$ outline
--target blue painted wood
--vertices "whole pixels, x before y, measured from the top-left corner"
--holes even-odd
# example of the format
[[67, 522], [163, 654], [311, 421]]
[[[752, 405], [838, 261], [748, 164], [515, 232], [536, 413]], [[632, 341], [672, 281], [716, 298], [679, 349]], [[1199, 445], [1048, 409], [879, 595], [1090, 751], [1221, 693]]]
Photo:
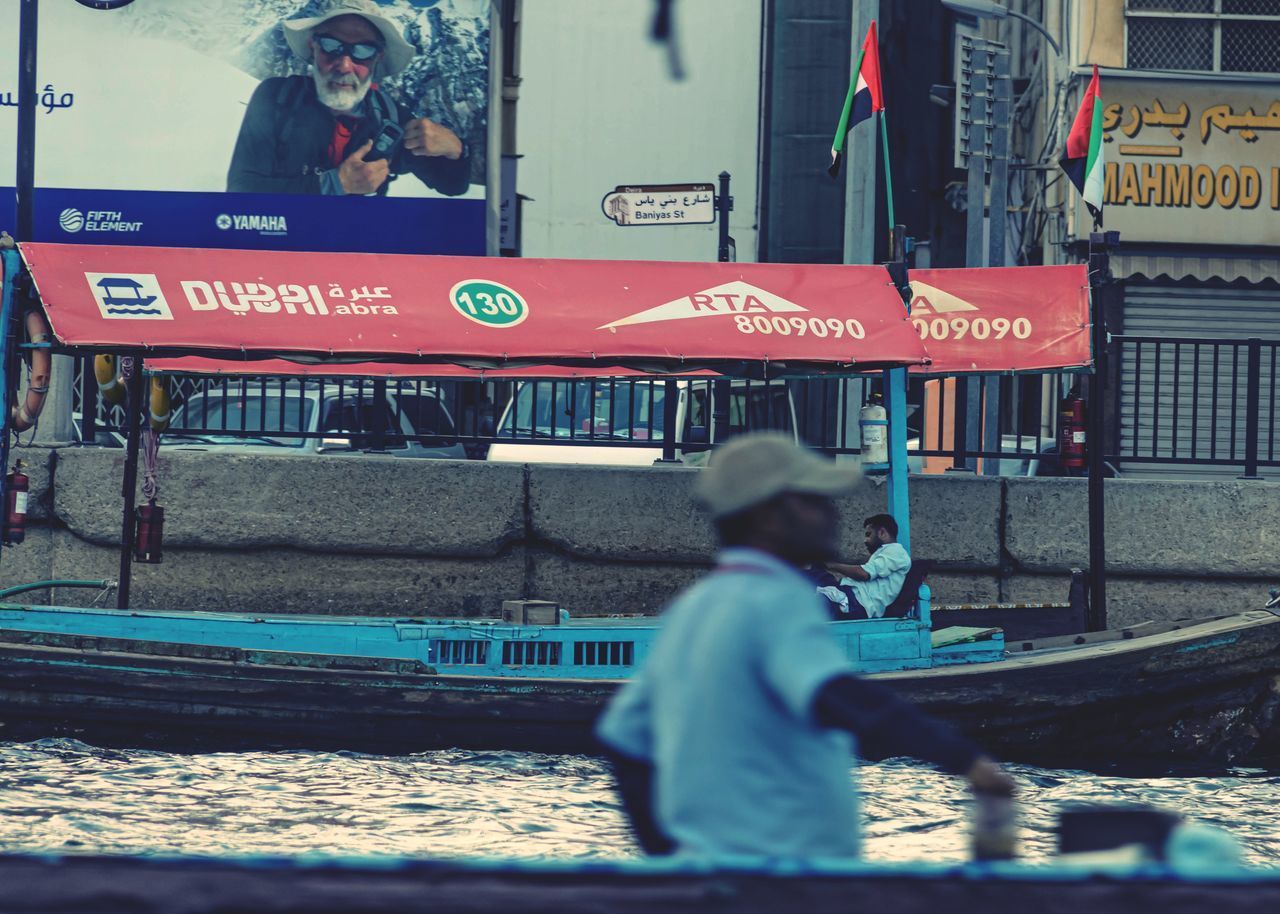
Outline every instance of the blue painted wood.
[[[464, 620], [147, 611], [42, 606], [28, 607], [0, 604], [0, 628], [16, 630], [275, 651], [414, 660], [445, 674], [514, 677], [608, 679], [625, 678], [646, 658], [659, 629], [657, 619], [573, 619], [554, 626], [519, 626], [484, 620]], [[928, 621], [913, 619], [878, 619], [831, 623], [833, 633], [857, 668], [869, 672], [928, 668], [933, 662]], [[965, 662], [970, 656], [988, 659], [991, 643], [949, 651], [948, 663]]]
[[884, 387], [888, 393], [889, 444], [890, 466], [888, 478], [888, 496], [889, 512], [899, 525], [898, 540], [909, 553], [911, 548], [910, 516], [908, 494], [908, 476], [907, 431], [906, 422], [907, 410], [906, 395], [907, 369], [900, 368], [884, 371]]

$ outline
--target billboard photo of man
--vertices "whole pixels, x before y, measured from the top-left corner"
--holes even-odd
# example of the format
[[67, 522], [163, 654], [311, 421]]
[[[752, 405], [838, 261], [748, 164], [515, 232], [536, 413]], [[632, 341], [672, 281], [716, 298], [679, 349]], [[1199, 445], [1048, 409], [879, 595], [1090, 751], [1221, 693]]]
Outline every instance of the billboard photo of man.
[[268, 77], [255, 90], [246, 109], [227, 174], [227, 191], [270, 194], [385, 195], [395, 179], [409, 174], [440, 194], [455, 196], [467, 191], [471, 169], [469, 148], [449, 126], [405, 108], [378, 86], [379, 79], [395, 76], [409, 66], [417, 53], [396, 24], [382, 14], [374, 0], [324, 0], [317, 15], [282, 21], [281, 28], [292, 53], [310, 64], [310, 74]]

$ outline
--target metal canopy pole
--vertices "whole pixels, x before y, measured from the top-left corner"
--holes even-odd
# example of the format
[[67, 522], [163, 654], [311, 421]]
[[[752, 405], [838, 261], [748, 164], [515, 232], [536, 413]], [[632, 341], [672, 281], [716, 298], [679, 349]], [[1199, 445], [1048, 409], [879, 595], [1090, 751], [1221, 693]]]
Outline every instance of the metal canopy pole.
[[13, 320], [15, 285], [21, 266], [20, 256], [16, 248], [0, 251], [3, 262], [3, 279], [0, 294], [0, 378], [4, 383], [4, 391], [0, 399], [0, 478], [0, 504], [7, 504], [6, 484], [11, 435], [9, 423], [12, 408], [11, 399], [16, 396], [16, 383], [11, 383], [14, 365], [17, 359], [16, 332], [17, 323]]
[[1109, 252], [1120, 235], [1116, 232], [1090, 234], [1089, 273], [1092, 325], [1091, 334], [1095, 373], [1090, 381], [1087, 408], [1088, 517], [1090, 600], [1086, 629], [1092, 631], [1106, 630], [1107, 624], [1104, 479], [1105, 481], [1104, 400], [1108, 338], [1103, 305], [1105, 296], [1104, 288], [1110, 284]]
[[17, 120], [16, 223], [17, 241], [33, 241], [34, 223], [34, 182], [36, 109], [37, 105], [37, 46], [38, 0], [22, 0], [19, 24], [19, 64]]
[[135, 506], [143, 395], [143, 361], [140, 355], [134, 357], [132, 374], [127, 383], [126, 429], [127, 433], [126, 457], [122, 490], [123, 502], [120, 564], [117, 603], [119, 609], [129, 609], [132, 561], [135, 533]]
[[[907, 418], [907, 368], [900, 367], [885, 371], [883, 376], [887, 399], [889, 459], [888, 494], [889, 513], [896, 519], [899, 528], [898, 540], [909, 553], [911, 548], [911, 532], [908, 484]], [[909, 315], [911, 297], [906, 257], [905, 226], [897, 225], [892, 227], [892, 241], [891, 260], [886, 267]]]

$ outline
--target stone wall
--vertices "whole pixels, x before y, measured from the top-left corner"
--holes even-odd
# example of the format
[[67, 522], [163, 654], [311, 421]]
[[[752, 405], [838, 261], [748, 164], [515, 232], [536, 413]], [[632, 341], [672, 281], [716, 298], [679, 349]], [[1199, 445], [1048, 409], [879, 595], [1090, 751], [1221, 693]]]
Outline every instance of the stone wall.
[[[520, 596], [558, 600], [575, 613], [651, 613], [705, 569], [713, 555], [711, 529], [689, 497], [697, 469], [659, 467], [643, 469], [362, 458], [267, 456], [171, 452], [160, 457], [160, 502], [166, 509], [165, 561], [160, 566], [135, 565], [132, 602], [135, 607], [406, 615], [494, 615], [502, 600]], [[1280, 483], [1115, 480], [1107, 483], [1110, 618], [1116, 624], [1258, 608], [1268, 585], [1280, 582], [1273, 558], [1280, 541]], [[913, 553], [938, 562], [931, 583], [941, 603], [1064, 600], [1072, 567], [1087, 563], [1086, 482], [1073, 479], [998, 479], [952, 475], [912, 477]], [[0, 585], [46, 578], [117, 578], [123, 455], [118, 449], [26, 449], [32, 479], [31, 524], [25, 544], [3, 551]], [[844, 548], [852, 559], [862, 554], [861, 518], [885, 509], [884, 481], [869, 479], [841, 507], [848, 521]], [[92, 593], [63, 589], [50, 602], [87, 603]]]

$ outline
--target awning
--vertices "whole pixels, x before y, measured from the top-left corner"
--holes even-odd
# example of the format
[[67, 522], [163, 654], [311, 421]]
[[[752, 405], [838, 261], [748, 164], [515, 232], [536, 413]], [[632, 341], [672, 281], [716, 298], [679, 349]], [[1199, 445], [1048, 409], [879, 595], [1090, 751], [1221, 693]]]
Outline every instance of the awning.
[[[912, 367], [915, 372], [933, 374], [980, 373], [1057, 370], [1085, 367], [1091, 364], [1089, 294], [1085, 265], [1062, 266], [912, 270], [912, 322], [932, 362]], [[168, 373], [289, 375], [293, 374], [404, 377], [624, 377], [641, 373], [619, 366], [558, 367], [554, 366], [485, 370], [442, 364], [399, 365], [378, 363], [300, 365], [286, 360], [255, 361], [191, 358], [148, 360], [150, 369]]]
[[194, 355], [241, 358], [283, 358], [315, 363], [369, 362], [446, 363], [481, 369], [551, 364], [570, 367], [622, 366], [647, 371], [680, 372], [712, 367], [727, 373], [856, 371], [926, 362], [924, 348], [883, 268], [875, 266], [626, 262], [356, 254], [332, 254], [23, 243], [20, 247], [58, 342], [72, 348], [141, 351], [147, 357]]
[[911, 318], [932, 360], [929, 366], [915, 369], [933, 374], [1032, 371], [1086, 367], [1091, 364], [1089, 293], [1087, 269], [1084, 265], [915, 270], [910, 273], [912, 292]]
[[1135, 253], [1114, 253], [1110, 259], [1111, 271], [1116, 278], [1140, 277], [1150, 279], [1165, 277], [1175, 280], [1191, 278], [1202, 281], [1215, 280], [1233, 281], [1242, 280], [1255, 284], [1267, 281], [1280, 282], [1280, 257], [1192, 256], [1164, 253]]

